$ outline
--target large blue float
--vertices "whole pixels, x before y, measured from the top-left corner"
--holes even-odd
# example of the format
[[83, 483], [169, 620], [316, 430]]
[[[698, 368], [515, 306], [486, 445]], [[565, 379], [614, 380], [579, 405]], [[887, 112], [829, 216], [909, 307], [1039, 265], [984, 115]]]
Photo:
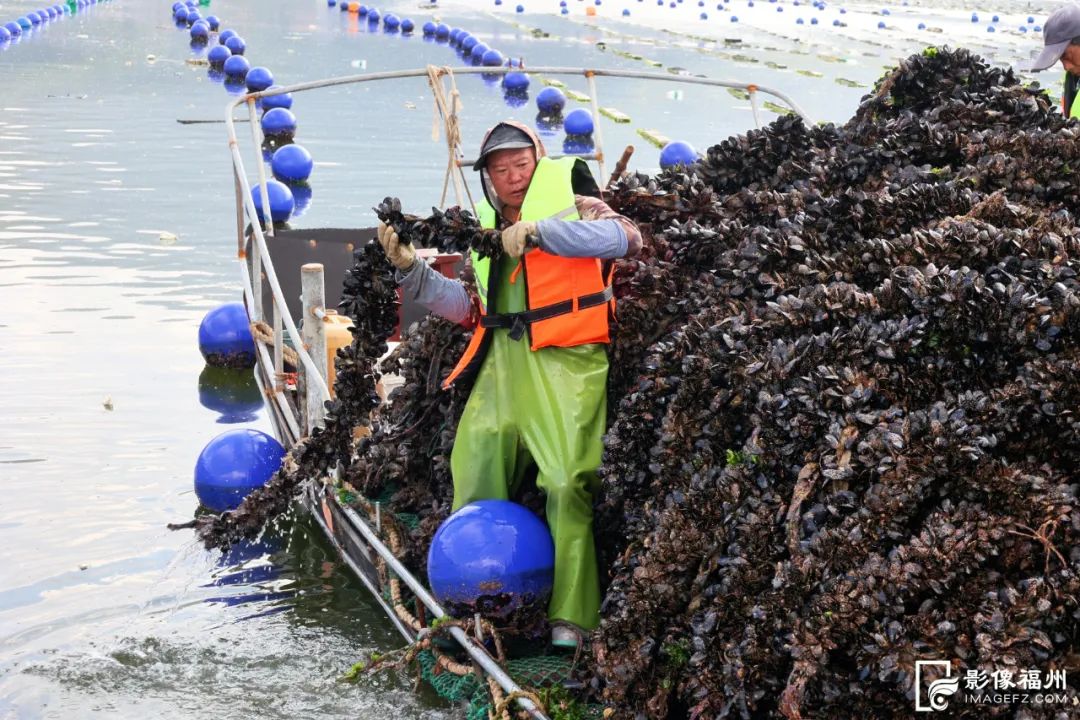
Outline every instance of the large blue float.
[[547, 602], [552, 588], [554, 574], [554, 545], [547, 525], [527, 508], [507, 500], [486, 500], [467, 504], [444, 521], [433, 538], [428, 555], [428, 580], [434, 595], [449, 613], [456, 617], [470, 617], [477, 612], [494, 619], [504, 619], [518, 610]]
[[236, 302], [222, 305], [208, 312], [201, 321], [198, 334], [199, 349], [207, 363], [215, 367], [253, 367], [255, 363], [255, 347], [246, 310], [242, 303]]
[[264, 485], [281, 466], [285, 451], [278, 441], [266, 433], [251, 429], [238, 429], [225, 432], [209, 442], [200, 453], [195, 470], [195, 490], [200, 503], [211, 510], [222, 512], [235, 509], [250, 492]]

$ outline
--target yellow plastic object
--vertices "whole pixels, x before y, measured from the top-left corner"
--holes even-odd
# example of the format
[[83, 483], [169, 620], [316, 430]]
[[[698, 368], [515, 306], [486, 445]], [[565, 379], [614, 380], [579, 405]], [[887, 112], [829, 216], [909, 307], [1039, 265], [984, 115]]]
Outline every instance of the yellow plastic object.
[[327, 311], [328, 313], [324, 319], [326, 335], [327, 355], [327, 379], [332, 398], [335, 394], [334, 387], [336, 376], [335, 358], [338, 349], [350, 345], [352, 341], [352, 336], [348, 329], [354, 325], [350, 317], [331, 311]]

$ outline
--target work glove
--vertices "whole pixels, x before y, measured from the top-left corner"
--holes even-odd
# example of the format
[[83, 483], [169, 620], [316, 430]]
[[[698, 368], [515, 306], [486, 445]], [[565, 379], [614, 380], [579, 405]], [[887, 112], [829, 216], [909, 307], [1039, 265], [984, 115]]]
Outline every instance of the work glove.
[[501, 236], [504, 252], [511, 257], [520, 257], [525, 251], [531, 238], [534, 247], [538, 241], [537, 223], [529, 221], [522, 221], [514, 224], [503, 231]]
[[402, 244], [395, 230], [381, 221], [378, 226], [378, 240], [391, 264], [403, 273], [407, 273], [413, 266], [416, 260], [416, 253], [411, 244]]

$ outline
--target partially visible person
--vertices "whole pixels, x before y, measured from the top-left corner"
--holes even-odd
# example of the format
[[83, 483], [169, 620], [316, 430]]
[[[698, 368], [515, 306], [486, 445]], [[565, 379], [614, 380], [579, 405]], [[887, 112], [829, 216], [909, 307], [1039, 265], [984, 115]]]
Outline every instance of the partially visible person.
[[1080, 5], [1070, 3], [1051, 14], [1043, 26], [1044, 50], [1026, 69], [1036, 71], [1048, 69], [1059, 61], [1065, 71], [1064, 85], [1062, 97], [1062, 108], [1065, 115], [1072, 118], [1080, 118], [1080, 98], [1077, 97], [1080, 86]]

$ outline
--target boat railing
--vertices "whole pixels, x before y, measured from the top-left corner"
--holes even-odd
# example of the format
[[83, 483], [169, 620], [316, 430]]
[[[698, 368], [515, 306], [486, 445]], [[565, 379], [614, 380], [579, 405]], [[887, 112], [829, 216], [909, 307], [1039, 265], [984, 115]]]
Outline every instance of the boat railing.
[[[764, 93], [780, 100], [809, 124], [812, 120], [792, 98], [778, 90], [761, 85], [696, 76], [623, 70], [552, 67], [511, 68], [475, 67], [453, 68], [430, 66], [426, 68], [354, 75], [296, 84], [241, 96], [227, 105], [225, 120], [234, 173], [238, 256], [241, 260], [244, 297], [252, 323], [268, 324], [273, 332], [269, 350], [259, 341], [255, 346], [263, 369], [274, 368], [265, 391], [275, 407], [276, 423], [290, 444], [308, 435], [324, 418], [324, 402], [332, 398], [327, 382], [326, 344], [322, 320], [328, 314], [322, 299], [324, 285], [322, 265], [305, 266], [303, 275], [304, 309], [303, 335], [288, 309], [265, 239], [274, 235], [267, 186], [267, 173], [262, 151], [263, 140], [258, 111], [258, 100], [271, 96], [367, 82], [427, 77], [443, 122], [449, 157], [441, 204], [445, 204], [447, 187], [452, 185], [458, 205], [473, 204], [463, 170], [473, 164], [462, 155], [458, 125], [457, 92], [447, 93], [443, 81], [449, 81], [453, 90], [454, 75], [498, 75], [518, 71], [547, 76], [584, 76], [589, 86], [589, 101], [594, 119], [594, 151], [576, 156], [596, 162], [601, 180], [606, 177], [597, 77], [669, 82], [740, 90], [748, 94], [756, 126], [762, 126], [758, 95]], [[261, 203], [268, 221], [259, 221], [239, 146], [234, 113], [239, 106], [246, 105], [254, 150]], [[285, 333], [292, 339], [303, 389], [302, 414], [294, 410], [287, 399], [284, 366]], [[263, 277], [271, 293], [272, 308], [264, 308], [262, 285]]]

